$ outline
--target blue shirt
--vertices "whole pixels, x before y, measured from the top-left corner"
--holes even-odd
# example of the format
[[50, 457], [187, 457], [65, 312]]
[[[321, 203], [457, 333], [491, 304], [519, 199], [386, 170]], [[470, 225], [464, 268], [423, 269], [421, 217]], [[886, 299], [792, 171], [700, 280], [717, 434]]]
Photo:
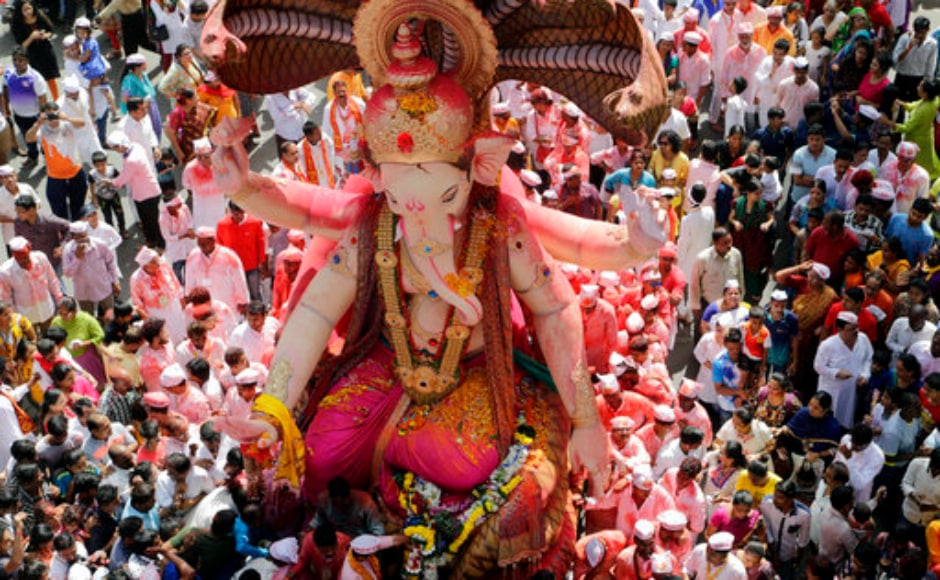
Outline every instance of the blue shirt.
[[768, 126], [759, 129], [752, 134], [752, 140], [757, 140], [765, 156], [775, 156], [780, 163], [785, 162], [794, 143], [794, 131], [789, 127], [785, 125], [778, 131], [772, 131]]
[[155, 531], [159, 533], [161, 521], [159, 513], [156, 504], [148, 512], [144, 513], [137, 510], [132, 506], [129, 499], [122, 512], [122, 520], [132, 516], [138, 517], [142, 519], [144, 529]]
[[692, 6], [699, 11], [700, 15], [705, 13], [707, 16], [706, 20], [710, 20], [713, 16], [722, 10], [724, 4], [723, 0], [694, 0]]
[[[725, 348], [716, 358], [713, 362], [712, 368], [713, 382], [716, 386], [720, 384], [726, 388], [739, 389], [740, 371], [734, 361], [733, 362]], [[718, 395], [718, 404], [721, 409], [731, 411], [735, 409], [734, 401], [737, 397], [731, 396]]]
[[235, 548], [238, 553], [249, 558], [265, 558], [268, 554], [268, 550], [251, 545], [248, 526], [243, 521], [240, 517], [236, 517], [233, 533], [235, 540]]
[[918, 256], [927, 254], [934, 240], [933, 234], [926, 221], [921, 223], [919, 227], [913, 228], [907, 222], [908, 214], [896, 214], [891, 217], [885, 230], [885, 238], [898, 237], [902, 244], [906, 258], [911, 264], [915, 264]]
[[[795, 151], [790, 164], [802, 167], [802, 175], [814, 177], [819, 168], [834, 163], [836, 151], [831, 147], [825, 145], [819, 157], [815, 157], [810, 153], [808, 145], [804, 145]], [[791, 196], [795, 202], [809, 194], [810, 187], [804, 186], [793, 185]]]
[[782, 320], [773, 320], [769, 312], [769, 307], [764, 320], [765, 327], [769, 330], [771, 341], [771, 346], [768, 352], [768, 364], [778, 367], [784, 367], [789, 363], [790, 355], [791, 340], [799, 334], [799, 325], [797, 316], [789, 310], [785, 310]]
[[785, 425], [798, 439], [821, 439], [826, 441], [812, 443], [810, 447], [811, 451], [817, 452], [832, 448], [838, 445], [842, 430], [838, 422], [831, 413], [820, 419], [814, 418], [810, 415], [808, 407], [804, 407]]
[[644, 186], [653, 188], [656, 187], [656, 180], [651, 172], [644, 170], [636, 182], [631, 181], [631, 168], [626, 167], [613, 172], [607, 176], [604, 181], [602, 186], [605, 191], [612, 193], [616, 192], [619, 187], [624, 187], [631, 191], [640, 186]]
[[105, 61], [100, 52], [100, 48], [98, 42], [93, 38], [89, 38], [82, 42], [82, 52], [90, 54], [90, 58], [85, 62], [81, 63], [79, 67], [82, 74], [86, 79], [91, 80], [103, 77], [107, 71]]

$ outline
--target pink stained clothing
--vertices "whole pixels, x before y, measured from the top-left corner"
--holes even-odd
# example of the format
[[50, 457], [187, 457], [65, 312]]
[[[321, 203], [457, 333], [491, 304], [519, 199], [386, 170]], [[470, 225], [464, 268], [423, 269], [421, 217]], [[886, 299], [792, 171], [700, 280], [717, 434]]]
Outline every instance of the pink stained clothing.
[[[651, 559], [644, 559], [636, 555], [636, 546], [632, 545], [624, 549], [617, 555], [614, 567], [614, 577], [618, 580], [644, 580], [652, 577], [652, 563]], [[681, 570], [681, 565], [675, 555], [671, 555], [672, 566], [674, 571]], [[658, 548], [654, 552], [661, 552]]]
[[679, 436], [680, 432], [678, 425], [674, 423], [665, 438], [661, 439], [655, 434], [655, 422], [651, 421], [636, 432], [637, 437], [642, 441], [650, 457], [656, 457], [662, 447], [666, 443]]
[[[717, 80], [719, 93], [722, 98], [727, 98], [731, 96], [729, 85], [735, 77], [740, 76], [749, 79], [753, 79], [756, 72], [761, 63], [767, 55], [765, 50], [753, 42], [750, 48], [746, 53], [738, 44], [733, 45], [724, 57], [721, 72]], [[742, 96], [746, 103], [753, 104], [758, 84], [749, 82], [747, 88]]]
[[231, 388], [225, 394], [222, 406], [222, 414], [228, 417], [240, 420], [249, 418], [252, 411], [253, 399], [248, 401], [239, 395], [238, 389]]
[[546, 108], [545, 113], [540, 115], [534, 108], [528, 112], [524, 129], [527, 147], [534, 157], [534, 169], [541, 169], [546, 158], [554, 149], [557, 131], [561, 122], [558, 110], [553, 104]]
[[604, 166], [614, 171], [625, 167], [633, 153], [633, 148], [628, 148], [626, 153], [620, 153], [620, 150], [615, 146], [591, 154], [591, 164], [594, 165]]
[[132, 143], [128, 152], [123, 155], [123, 166], [118, 176], [113, 179], [114, 186], [119, 188], [125, 186], [129, 188], [132, 200], [136, 202], [142, 202], [161, 195], [161, 191], [154, 168], [146, 151], [140, 144]]
[[147, 449], [145, 445], [141, 445], [137, 452], [137, 462], [149, 461], [160, 469], [164, 466], [166, 455], [165, 438], [161, 436], [156, 448], [152, 451]]
[[637, 521], [643, 519], [656, 523], [658, 514], [666, 510], [675, 509], [674, 501], [669, 493], [658, 484], [653, 484], [650, 493], [640, 506], [636, 505], [632, 495], [632, 486], [628, 485], [620, 492], [613, 492], [602, 503], [614, 502], [617, 506], [617, 528], [625, 534], [629, 541], [633, 542], [633, 531]]
[[586, 350], [586, 363], [588, 367], [594, 367], [596, 373], [606, 373], [609, 367], [608, 361], [617, 344], [617, 325], [615, 308], [602, 299], [598, 299], [596, 306], [591, 313], [584, 313], [582, 309], [584, 330], [584, 342]]
[[[700, 45], [699, 50], [689, 57], [684, 51], [680, 57], [680, 63], [678, 76], [678, 80], [686, 83], [688, 97], [698, 104], [700, 98], [706, 91], [708, 86], [711, 82], [711, 63], [707, 54]], [[677, 45], [681, 46], [677, 41]]]
[[[235, 384], [230, 367], [226, 367], [219, 373], [218, 378], [225, 392], [230, 392]], [[259, 363], [249, 363], [249, 367], [259, 373], [261, 377], [260, 384], [262, 385], [267, 382], [268, 373], [268, 369], [263, 365]]]
[[144, 312], [148, 318], [161, 318], [165, 320], [168, 332], [172, 341], [180, 341], [186, 334], [182, 303], [183, 294], [181, 285], [169, 265], [161, 258], [158, 262], [159, 266], [153, 277], [140, 268], [134, 271], [130, 279], [130, 298], [135, 308]]
[[171, 342], [158, 349], [155, 349], [145, 344], [139, 352], [140, 362], [140, 372], [146, 392], [162, 392], [162, 388], [160, 382], [160, 375], [162, 370], [176, 362], [175, 352]]
[[71, 240], [65, 244], [62, 257], [62, 275], [73, 279], [73, 296], [76, 300], [96, 302], [104, 300], [113, 295], [113, 284], [119, 283], [121, 276], [114, 251], [104, 243], [90, 237], [83, 245], [85, 249], [82, 258], [78, 257], [78, 245], [75, 240]]
[[184, 203], [179, 208], [176, 216], [171, 215], [166, 206], [161, 207], [159, 218], [159, 227], [166, 244], [164, 259], [171, 264], [180, 261], [185, 261], [188, 255], [196, 246], [196, 239], [189, 237], [183, 237], [193, 230], [192, 216], [188, 207]]
[[550, 154], [546, 159], [544, 163], [545, 170], [549, 173], [552, 187], [559, 189], [566, 184], [563, 178], [563, 170], [566, 165], [571, 164], [577, 167], [582, 176], [582, 183], [586, 183], [590, 168], [590, 158], [583, 148], [577, 147], [573, 154], [567, 154], [561, 149], [557, 149]]
[[[215, 314], [216, 322], [214, 328], [208, 330], [208, 334], [227, 345], [228, 336], [234, 331], [238, 324], [238, 317], [231, 307], [218, 299], [211, 300], [211, 307]], [[195, 320], [193, 312], [193, 305], [189, 302], [184, 309], [185, 320], [187, 325]]]
[[620, 395], [622, 400], [619, 408], [613, 409], [602, 394], [596, 397], [596, 402], [601, 421], [607, 431], [611, 430], [611, 422], [614, 417], [621, 416], [631, 417], [635, 425], [634, 431], [652, 418], [654, 404], [645, 397], [631, 391], [622, 391]]
[[243, 267], [241, 261], [236, 253], [230, 249], [218, 244], [212, 254], [208, 257], [197, 247], [191, 251], [186, 261], [185, 289], [187, 294], [196, 286], [203, 286], [209, 288], [213, 298], [234, 307], [245, 305], [249, 302], [249, 295]]
[[86, 397], [96, 405], [100, 397], [100, 394], [92, 383], [83, 375], [82, 375], [77, 372], [75, 374], [75, 380], [72, 389], [72, 393], [82, 397]]
[[30, 255], [31, 265], [28, 270], [23, 269], [15, 259], [10, 258], [0, 266], [0, 300], [12, 304], [15, 311], [21, 314], [34, 323], [46, 322], [55, 315], [55, 306], [63, 296], [60, 283], [48, 258], [42, 252], [32, 251]]
[[678, 540], [666, 542], [661, 538], [661, 534], [658, 532], [655, 539], [657, 547], [663, 551], [669, 551], [683, 566], [694, 546], [693, 537], [686, 529], [682, 534]]
[[819, 95], [819, 87], [813, 80], [809, 79], [802, 85], [796, 84], [795, 77], [791, 76], [782, 80], [775, 89], [776, 105], [784, 110], [784, 123], [795, 130], [800, 120], [804, 118], [804, 106], [810, 102], [818, 101]]
[[[614, 563], [617, 556], [627, 545], [627, 539], [620, 530], [604, 530], [596, 533], [587, 535], [579, 539], [575, 545], [574, 578], [578, 580], [614, 580], [615, 576], [609, 572]], [[603, 560], [593, 569], [588, 564], [586, 553], [586, 549], [589, 543], [596, 539], [602, 541], [606, 548]]]
[[886, 76], [876, 83], [872, 83], [872, 74], [870, 70], [864, 76], [858, 88], [858, 96], [874, 104], [875, 108], [879, 108], [882, 104], [884, 88], [891, 83], [890, 79]]
[[898, 167], [898, 160], [894, 159], [885, 163], [879, 173], [879, 178], [889, 181], [897, 192], [895, 205], [892, 211], [896, 213], [908, 213], [915, 199], [928, 197], [930, 189], [930, 178], [928, 172], [922, 167], [916, 164], [905, 174], [901, 174]]
[[177, 412], [184, 416], [193, 424], [200, 424], [210, 418], [211, 414], [211, 407], [208, 399], [204, 393], [196, 387], [190, 384], [187, 392], [183, 395], [177, 395], [167, 392], [170, 400], [169, 410]]
[[696, 535], [705, 530], [705, 516], [707, 505], [705, 496], [700, 486], [695, 481], [681, 489], [677, 489], [677, 475], [680, 467], [673, 467], [665, 472], [661, 480], [661, 485], [673, 498], [677, 510], [683, 513], [688, 519], [687, 528]]
[[[698, 45], [698, 51], [707, 57], [711, 57], [712, 53], [712, 44], [708, 33], [702, 28], [696, 24], [695, 28], [691, 30], [686, 29], [684, 27], [674, 33], [674, 42], [677, 49], [680, 52], [684, 55], [683, 48], [683, 37], [690, 32], [697, 32], [701, 37], [701, 41]], [[680, 73], [681, 71], [681, 65], [680, 63]]]
[[197, 349], [189, 338], [179, 343], [176, 349], [177, 363], [184, 367], [190, 361], [196, 358], [203, 358], [209, 363], [214, 375], [217, 376], [225, 369], [224, 354], [227, 346], [220, 340], [212, 336], [207, 336], [203, 349]]
[[708, 413], [700, 403], [696, 401], [692, 410], [688, 412], [682, 410], [677, 398], [674, 409], [680, 429], [686, 425], [689, 425], [701, 429], [705, 435], [703, 442], [703, 447], [706, 448], [710, 447], [713, 437], [713, 431], [710, 419]]
[[617, 447], [611, 439], [611, 451], [616, 461], [620, 462], [623, 466], [631, 469], [635, 466], [640, 464], [651, 465], [651, 459], [646, 450], [641, 440], [636, 435], [630, 434], [626, 443], [621, 447]]
[[555, 136], [555, 141], [554, 145], [556, 151], [561, 151], [563, 147], [563, 138], [566, 133], [570, 131], [578, 132], [579, 137], [578, 146], [579, 150], [587, 152], [591, 150], [592, 133], [590, 129], [582, 119], [579, 119], [573, 127], [567, 125], [563, 118], [558, 127]]
[[215, 183], [212, 167], [206, 167], [197, 159], [193, 159], [186, 166], [182, 174], [182, 185], [191, 192], [193, 198], [192, 225], [194, 229], [201, 227], [214, 227], [225, 216], [226, 208], [226, 201], [225, 194]]
[[717, 509], [712, 515], [709, 521], [709, 526], [715, 528], [716, 531], [721, 531], [731, 533], [735, 538], [735, 545], [737, 548], [753, 529], [754, 530], [761, 515], [758, 509], [752, 509], [748, 516], [742, 519], [732, 518], [730, 514], [732, 505], [728, 504]]

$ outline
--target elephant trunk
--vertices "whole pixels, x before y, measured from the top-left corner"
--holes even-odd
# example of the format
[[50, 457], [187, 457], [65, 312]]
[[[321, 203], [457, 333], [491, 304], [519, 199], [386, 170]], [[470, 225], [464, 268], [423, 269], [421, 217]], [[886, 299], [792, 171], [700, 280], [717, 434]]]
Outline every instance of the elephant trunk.
[[416, 269], [426, 280], [438, 297], [455, 307], [460, 323], [469, 326], [475, 326], [482, 318], [482, 306], [479, 299], [474, 293], [474, 286], [468, 279], [457, 272], [455, 262], [453, 218], [437, 220], [440, 225], [429, 227], [427, 222], [411, 220], [407, 215], [400, 220], [401, 232], [412, 262]]

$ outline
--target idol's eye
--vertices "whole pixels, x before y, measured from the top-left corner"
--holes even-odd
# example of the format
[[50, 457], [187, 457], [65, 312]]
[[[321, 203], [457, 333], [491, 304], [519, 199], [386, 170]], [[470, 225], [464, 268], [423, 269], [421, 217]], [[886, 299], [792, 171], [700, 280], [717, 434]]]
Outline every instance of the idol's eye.
[[441, 198], [443, 203], [449, 203], [453, 201], [456, 197], [458, 192], [458, 185], [453, 185], [443, 194]]

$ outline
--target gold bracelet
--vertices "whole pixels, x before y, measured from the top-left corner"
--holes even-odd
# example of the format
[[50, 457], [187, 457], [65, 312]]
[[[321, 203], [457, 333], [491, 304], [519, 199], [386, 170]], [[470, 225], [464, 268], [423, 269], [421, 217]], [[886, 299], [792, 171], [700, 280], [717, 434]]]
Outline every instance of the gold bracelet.
[[571, 378], [576, 390], [574, 403], [575, 407], [571, 416], [572, 426], [576, 429], [595, 427], [600, 421], [593, 387], [590, 381], [590, 377], [584, 365], [583, 361], [579, 361], [571, 374]]

